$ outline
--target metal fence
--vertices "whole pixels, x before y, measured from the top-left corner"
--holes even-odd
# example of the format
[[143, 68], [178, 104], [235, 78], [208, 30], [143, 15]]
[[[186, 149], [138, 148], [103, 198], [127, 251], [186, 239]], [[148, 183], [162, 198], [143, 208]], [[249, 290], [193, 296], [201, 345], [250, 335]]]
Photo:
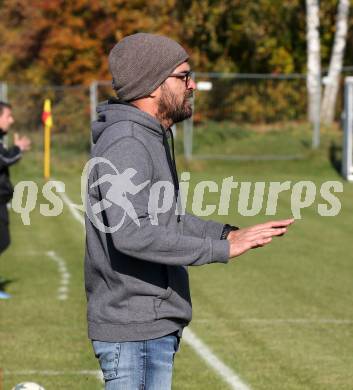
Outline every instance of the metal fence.
[[[197, 84], [194, 100], [194, 116], [177, 126], [176, 146], [178, 154], [184, 154], [186, 159], [238, 159], [242, 160], [302, 158], [306, 151], [312, 147], [313, 126], [307, 121], [307, 103], [306, 74], [278, 75], [258, 74], [210, 73], [195, 73], [194, 77]], [[105, 100], [113, 94], [110, 81], [95, 81], [89, 86], [29, 86], [0, 83], [0, 97], [11, 102], [14, 108], [16, 127], [19, 131], [40, 132], [42, 128], [41, 121], [42, 106], [45, 98], [52, 99], [54, 125], [53, 146], [60, 149], [60, 145], [64, 145], [77, 143], [78, 148], [89, 150], [90, 135], [89, 137], [90, 121], [96, 119], [96, 107], [99, 101]], [[340, 97], [337, 107], [337, 116], [342, 110], [344, 100]]]
[[[311, 144], [311, 139], [299, 139], [291, 140], [284, 134], [285, 130], [292, 132], [294, 124], [301, 122], [301, 129], [305, 128], [306, 137], [312, 137], [310, 125], [306, 122], [307, 110], [306, 85], [306, 76], [301, 74], [281, 75], [216, 73], [195, 73], [194, 77], [197, 87], [194, 97], [194, 114], [192, 118], [177, 125], [177, 147], [179, 154], [183, 154], [187, 160], [196, 159], [284, 159], [301, 158], [301, 152], [304, 144]], [[110, 82], [104, 81], [98, 81], [91, 85], [92, 118], [94, 118], [95, 106], [98, 101], [105, 99], [113, 93]], [[283, 148], [283, 137], [287, 140], [288, 148]], [[229, 140], [225, 146], [223, 141], [226, 136]]]
[[[294, 148], [295, 139], [284, 143], [282, 139], [287, 126], [300, 122], [306, 122], [307, 103], [306, 98], [306, 80], [304, 75], [275, 75], [245, 74], [199, 73], [194, 76], [198, 88], [195, 94], [193, 121], [186, 122], [186, 130], [185, 145], [192, 139], [192, 145], [185, 146], [189, 153], [188, 158], [201, 159], [221, 159], [248, 160], [263, 159], [268, 160], [301, 158], [301, 147]], [[294, 133], [288, 129], [287, 133]], [[218, 149], [217, 144], [223, 146]]]

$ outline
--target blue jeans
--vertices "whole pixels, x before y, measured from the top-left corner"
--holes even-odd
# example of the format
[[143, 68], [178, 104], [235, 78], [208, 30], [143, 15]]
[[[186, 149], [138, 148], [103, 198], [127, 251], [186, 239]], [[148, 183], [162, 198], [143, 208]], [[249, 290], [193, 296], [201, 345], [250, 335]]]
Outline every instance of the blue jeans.
[[179, 347], [179, 337], [174, 333], [155, 339], [141, 341], [117, 342], [112, 342], [92, 341], [93, 347], [96, 356], [99, 360], [100, 365], [105, 381], [105, 390], [170, 390], [172, 382], [172, 375], [174, 356]]

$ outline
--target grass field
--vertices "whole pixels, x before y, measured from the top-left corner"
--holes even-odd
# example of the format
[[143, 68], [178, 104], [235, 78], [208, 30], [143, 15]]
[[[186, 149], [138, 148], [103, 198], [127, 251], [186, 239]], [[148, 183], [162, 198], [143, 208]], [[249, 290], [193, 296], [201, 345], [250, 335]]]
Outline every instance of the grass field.
[[[215, 264], [201, 267], [190, 267], [191, 286], [194, 312], [191, 328], [205, 344], [253, 390], [349, 390], [353, 388], [353, 359], [352, 350], [353, 328], [353, 262], [352, 241], [353, 185], [344, 183], [344, 192], [338, 195], [343, 207], [337, 217], [320, 217], [316, 207], [322, 200], [318, 194], [316, 203], [303, 211], [301, 220], [297, 220], [286, 237], [276, 239], [269, 247], [252, 251], [226, 265]], [[6, 290], [12, 295], [12, 299], [0, 302], [0, 366], [4, 371], [4, 390], [10, 390], [15, 384], [25, 380], [39, 382], [48, 390], [68, 389], [77, 390], [101, 389], [102, 385], [97, 374], [99, 368], [86, 335], [85, 302], [83, 275], [84, 231], [65, 206], [63, 214], [57, 217], [43, 217], [39, 212], [40, 196], [36, 208], [31, 215], [31, 226], [23, 226], [20, 216], [11, 212], [12, 247], [1, 257], [0, 276], [8, 280]], [[239, 181], [290, 181], [310, 180], [319, 185], [326, 180], [341, 180], [329, 160], [329, 146], [332, 141], [339, 142], [339, 136], [327, 134], [322, 149], [315, 153], [308, 152], [305, 160], [278, 162], [196, 162], [188, 165], [179, 158], [179, 171], [190, 169], [193, 185], [200, 180], [215, 180], [220, 183], [228, 175]], [[180, 351], [176, 354], [173, 390], [195, 389], [229, 389], [223, 379], [199, 357], [189, 345], [182, 341]], [[62, 150], [62, 154], [54, 155], [54, 177], [65, 182], [67, 195], [75, 202], [80, 202], [80, 174], [84, 161], [84, 154]], [[35, 151], [13, 169], [14, 181], [34, 179], [41, 187], [41, 154]], [[242, 217], [236, 210], [237, 194], [231, 198], [230, 216], [210, 216], [220, 221], [246, 226], [270, 219], [262, 213], [255, 217]], [[63, 260], [70, 275], [66, 300], [58, 300], [58, 291], [62, 282], [62, 272], [47, 252], [53, 252]], [[288, 194], [280, 198], [277, 218], [291, 217], [290, 198]], [[208, 203], [217, 202], [217, 194], [208, 194]]]

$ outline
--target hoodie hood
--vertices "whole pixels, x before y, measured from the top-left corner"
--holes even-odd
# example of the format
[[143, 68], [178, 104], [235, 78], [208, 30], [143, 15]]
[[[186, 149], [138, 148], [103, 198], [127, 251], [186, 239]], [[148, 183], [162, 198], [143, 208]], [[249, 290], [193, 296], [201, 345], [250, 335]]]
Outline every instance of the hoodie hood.
[[119, 102], [115, 98], [101, 103], [97, 106], [98, 119], [92, 123], [92, 140], [95, 145], [105, 129], [118, 122], [125, 121], [130, 121], [141, 125], [149, 132], [156, 136], [163, 137], [163, 133], [162, 126], [156, 118], [132, 105], [128, 103]]

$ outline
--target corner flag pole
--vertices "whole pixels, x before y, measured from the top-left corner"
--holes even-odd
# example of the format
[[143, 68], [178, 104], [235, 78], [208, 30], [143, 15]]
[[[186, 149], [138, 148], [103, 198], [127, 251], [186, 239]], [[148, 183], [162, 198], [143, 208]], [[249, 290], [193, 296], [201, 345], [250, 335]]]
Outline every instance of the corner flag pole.
[[43, 111], [42, 116], [42, 120], [44, 127], [44, 177], [47, 181], [50, 177], [50, 149], [51, 133], [51, 129], [53, 125], [53, 122], [51, 112], [51, 103], [50, 99], [45, 99]]

